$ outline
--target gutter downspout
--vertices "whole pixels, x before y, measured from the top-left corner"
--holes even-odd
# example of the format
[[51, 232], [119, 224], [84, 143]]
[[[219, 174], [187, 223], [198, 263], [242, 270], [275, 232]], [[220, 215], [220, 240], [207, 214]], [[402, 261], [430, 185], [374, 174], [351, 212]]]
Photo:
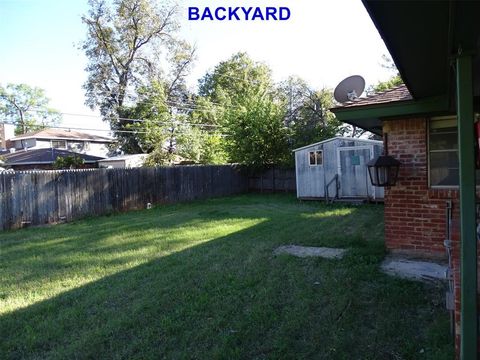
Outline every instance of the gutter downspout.
[[475, 165], [475, 153], [473, 99], [472, 55], [462, 54], [460, 49], [456, 62], [458, 134], [460, 186], [460, 214], [461, 236], [460, 274], [461, 278], [461, 334], [460, 357], [463, 360], [477, 359], [477, 265], [476, 210]]

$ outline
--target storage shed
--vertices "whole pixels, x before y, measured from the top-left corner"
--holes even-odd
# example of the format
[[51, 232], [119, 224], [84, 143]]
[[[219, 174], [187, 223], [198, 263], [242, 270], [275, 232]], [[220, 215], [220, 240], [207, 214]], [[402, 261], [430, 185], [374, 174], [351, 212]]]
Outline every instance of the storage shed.
[[356, 198], [383, 199], [383, 189], [371, 185], [366, 165], [370, 159], [383, 153], [383, 142], [366, 139], [336, 137], [327, 140], [299, 148], [294, 150], [295, 154], [297, 197], [301, 199], [311, 199], [320, 198], [328, 200], [335, 198]]

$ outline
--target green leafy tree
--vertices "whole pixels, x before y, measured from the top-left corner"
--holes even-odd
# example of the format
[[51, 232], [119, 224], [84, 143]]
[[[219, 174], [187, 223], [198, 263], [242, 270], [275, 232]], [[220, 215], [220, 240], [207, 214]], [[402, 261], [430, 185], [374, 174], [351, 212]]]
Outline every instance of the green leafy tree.
[[291, 136], [289, 140], [291, 148], [296, 148], [330, 138], [344, 131], [344, 126], [329, 110], [333, 105], [333, 95], [331, 90], [327, 89], [323, 89], [318, 91], [310, 87], [303, 79], [296, 77], [291, 77], [279, 84], [278, 91], [278, 95], [282, 102], [285, 109], [285, 123], [291, 130]]
[[15, 134], [24, 134], [29, 131], [42, 129], [48, 126], [52, 126], [58, 123], [61, 119], [61, 115], [55, 110], [49, 107], [49, 99], [47, 98], [43, 89], [36, 87], [32, 87], [26, 84], [8, 84], [4, 87], [0, 85], [0, 113], [6, 121], [16, 124]]
[[170, 153], [159, 147], [152, 151], [146, 159], [143, 166], [146, 167], [153, 167], [167, 165], [172, 165], [175, 161], [177, 158], [174, 153]]
[[237, 162], [259, 168], [264, 166], [284, 163], [289, 155], [287, 136], [288, 130], [284, 124], [284, 110], [275, 95], [275, 89], [273, 85], [270, 68], [265, 64], [253, 61], [246, 53], [237, 53], [227, 60], [219, 63], [213, 70], [205, 75], [199, 82], [199, 96], [196, 100], [199, 105], [193, 113], [192, 118], [199, 122], [218, 126], [223, 135], [212, 135], [209, 139], [209, 150], [207, 158], [224, 159], [226, 153], [230, 162]]
[[166, 101], [166, 92], [164, 84], [157, 82], [153, 82], [150, 86], [146, 86], [139, 89], [138, 94], [139, 99], [136, 105], [128, 107], [119, 108], [118, 112], [123, 119], [124, 117], [122, 129], [127, 131], [120, 137], [122, 150], [127, 153], [150, 153], [160, 144], [164, 144], [167, 140], [170, 127], [173, 126], [172, 115]]
[[161, 72], [160, 63], [160, 50], [170, 48], [175, 42], [172, 36], [178, 28], [178, 24], [176, 16], [177, 8], [164, 3], [160, 5], [151, 0], [116, 0], [112, 3], [105, 0], [89, 0], [90, 9], [87, 15], [83, 16], [82, 20], [87, 27], [87, 37], [82, 46], [88, 59], [86, 70], [89, 75], [84, 87], [86, 91], [86, 104], [93, 108], [99, 108], [102, 115], [111, 122], [113, 128], [117, 126], [117, 110], [127, 104], [128, 91], [146, 85], [153, 78], [157, 78]]
[[200, 159], [200, 163], [205, 164], [224, 164], [228, 163], [228, 154], [225, 145], [225, 136], [217, 131], [212, 132], [203, 132], [203, 151]]
[[393, 60], [388, 55], [383, 55], [382, 60], [383, 62], [381, 66], [391, 71], [393, 74], [389, 79], [385, 81], [381, 81], [374, 85], [370, 86], [367, 92], [370, 93], [375, 93], [382, 92], [403, 84], [404, 83]]
[[72, 169], [83, 168], [84, 166], [84, 159], [76, 155], [68, 155], [66, 156], [58, 156], [54, 162], [52, 166], [56, 169]]
[[[117, 0], [110, 2], [103, 0], [89, 0], [90, 12], [82, 18], [87, 27], [87, 38], [83, 44], [83, 48], [89, 60], [86, 70], [90, 74], [84, 86], [86, 93], [86, 104], [93, 108], [98, 108], [113, 130], [117, 130], [116, 135], [124, 151], [128, 153], [148, 152], [152, 151], [152, 139], [156, 139], [164, 133], [155, 124], [159, 122], [171, 121], [172, 117], [164, 111], [159, 111], [158, 104], [149, 112], [145, 103], [145, 89], [157, 90], [158, 84], [162, 85], [163, 108], [177, 107], [190, 98], [185, 81], [195, 58], [195, 48], [174, 37], [178, 29], [177, 8], [168, 2], [157, 2], [153, 0]], [[148, 135], [143, 136], [136, 133], [130, 133], [132, 126], [132, 117], [147, 121], [141, 129]], [[174, 108], [171, 113], [178, 112]]]
[[254, 168], [261, 168], [272, 165], [282, 165], [288, 162], [290, 156], [288, 144], [288, 131], [283, 122], [284, 116], [284, 112], [281, 106], [277, 103], [268, 95], [254, 92], [245, 94], [243, 100], [243, 104], [227, 112], [227, 119], [228, 137], [226, 140], [226, 147], [231, 161], [241, 163]]
[[207, 164], [224, 164], [228, 162], [228, 154], [225, 145], [225, 129], [227, 111], [232, 108], [231, 105], [223, 105], [215, 103], [207, 97], [197, 96], [194, 100], [193, 110], [189, 114], [189, 122], [197, 126], [201, 130], [196, 133], [201, 137], [202, 145], [200, 159], [200, 163]]
[[135, 106], [122, 108], [118, 111], [122, 116], [133, 120], [123, 120], [127, 123], [125, 128], [132, 132], [122, 138], [125, 140], [122, 147], [124, 151], [132, 153], [138, 152], [150, 154], [147, 162], [147, 166], [167, 165], [179, 159], [195, 163], [204, 162], [204, 145], [207, 141], [209, 135], [201, 127], [191, 122], [191, 118], [183, 109], [168, 105], [167, 98], [168, 86], [163, 83], [153, 82], [151, 86], [139, 89], [139, 101]]
[[373, 91], [377, 93], [385, 91], [393, 88], [403, 84], [404, 83], [400, 76], [401, 75], [394, 75], [389, 79], [385, 81], [378, 82], [377, 84], [373, 86]]
[[254, 93], [258, 94], [263, 93], [273, 92], [273, 83], [270, 68], [265, 64], [253, 61], [246, 53], [241, 52], [234, 55], [229, 59], [218, 64], [212, 72], [206, 74], [199, 82], [199, 95], [207, 98], [214, 103], [220, 104], [224, 106], [233, 106], [243, 102], [243, 98], [249, 94]]

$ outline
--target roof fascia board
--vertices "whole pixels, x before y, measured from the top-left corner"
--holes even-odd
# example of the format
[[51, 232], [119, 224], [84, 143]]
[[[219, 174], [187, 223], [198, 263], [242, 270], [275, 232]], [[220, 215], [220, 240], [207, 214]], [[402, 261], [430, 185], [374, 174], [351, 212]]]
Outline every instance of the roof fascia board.
[[338, 119], [342, 121], [365, 119], [395, 117], [407, 115], [424, 114], [439, 112], [444, 112], [449, 110], [448, 96], [439, 96], [416, 101], [414, 100], [402, 101], [380, 104], [368, 105], [361, 107], [349, 107], [332, 109]]

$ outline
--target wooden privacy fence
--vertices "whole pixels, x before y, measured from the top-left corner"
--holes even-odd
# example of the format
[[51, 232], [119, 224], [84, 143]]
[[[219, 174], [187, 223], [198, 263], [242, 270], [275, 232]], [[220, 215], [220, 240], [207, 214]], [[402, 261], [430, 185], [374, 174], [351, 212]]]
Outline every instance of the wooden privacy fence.
[[248, 191], [248, 178], [238, 166], [187, 166], [123, 169], [95, 169], [56, 171], [39, 171], [8, 173], [0, 173], [0, 230], [19, 228], [28, 225], [37, 225], [71, 220], [86, 216], [98, 215], [111, 212], [145, 208], [147, 204], [173, 203], [183, 201], [242, 193]]
[[296, 192], [296, 178], [295, 169], [275, 168], [270, 168], [262, 171], [258, 171], [254, 172], [249, 175], [249, 190], [264, 192]]

